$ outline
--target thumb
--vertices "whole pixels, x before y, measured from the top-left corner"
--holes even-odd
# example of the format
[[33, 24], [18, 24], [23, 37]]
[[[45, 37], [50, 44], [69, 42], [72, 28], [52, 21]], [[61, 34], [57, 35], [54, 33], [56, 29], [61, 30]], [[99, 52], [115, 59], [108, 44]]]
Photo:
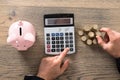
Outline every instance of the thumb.
[[98, 44], [104, 48], [106, 44], [100, 36], [96, 36], [98, 43]]
[[62, 66], [61, 69], [61, 74], [68, 68], [69, 64], [69, 59], [65, 60], [65, 61]]

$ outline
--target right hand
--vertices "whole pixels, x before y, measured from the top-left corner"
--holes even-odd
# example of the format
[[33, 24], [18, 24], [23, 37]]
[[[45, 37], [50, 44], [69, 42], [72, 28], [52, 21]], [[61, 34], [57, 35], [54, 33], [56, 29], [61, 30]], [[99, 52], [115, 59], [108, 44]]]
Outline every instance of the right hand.
[[100, 31], [102, 32], [106, 32], [105, 37], [103, 39], [99, 36], [96, 36], [97, 40], [98, 40], [98, 44], [101, 45], [104, 50], [105, 50], [111, 55], [116, 58], [119, 58], [120, 56], [120, 33], [115, 31], [108, 28], [101, 28]]
[[68, 59], [63, 62], [64, 59], [67, 54], [67, 53], [69, 50], [69, 48], [65, 48], [63, 52], [60, 53], [60, 55], [56, 56], [43, 58], [41, 62], [37, 76], [42, 78], [46, 80], [53, 80], [59, 76], [64, 73], [64, 71], [68, 68], [69, 64], [69, 60]]

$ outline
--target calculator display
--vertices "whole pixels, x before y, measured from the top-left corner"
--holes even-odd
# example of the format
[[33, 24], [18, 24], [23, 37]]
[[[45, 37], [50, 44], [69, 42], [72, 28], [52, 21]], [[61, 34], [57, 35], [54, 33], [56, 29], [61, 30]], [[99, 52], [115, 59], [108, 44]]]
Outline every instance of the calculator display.
[[68, 25], [73, 24], [73, 22], [72, 18], [49, 18], [44, 21], [46, 21], [46, 25]]

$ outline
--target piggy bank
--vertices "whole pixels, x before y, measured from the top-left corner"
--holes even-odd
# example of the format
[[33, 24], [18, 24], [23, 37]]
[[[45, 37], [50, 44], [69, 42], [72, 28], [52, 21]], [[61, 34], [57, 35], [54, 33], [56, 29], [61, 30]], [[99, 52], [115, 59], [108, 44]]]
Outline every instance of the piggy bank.
[[7, 43], [11, 45], [19, 51], [25, 51], [26, 50], [33, 45], [35, 41], [35, 37], [36, 35], [35, 30], [33, 26], [30, 22], [24, 21], [18, 21], [16, 22], [15, 22], [10, 26], [8, 34]]

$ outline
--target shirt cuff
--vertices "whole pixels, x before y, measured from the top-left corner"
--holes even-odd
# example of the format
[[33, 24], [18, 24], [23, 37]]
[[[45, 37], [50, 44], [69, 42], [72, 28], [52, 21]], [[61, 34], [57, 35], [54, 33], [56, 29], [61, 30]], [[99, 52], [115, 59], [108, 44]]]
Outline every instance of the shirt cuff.
[[120, 72], [120, 58], [116, 58], [116, 64], [119, 74]]
[[35, 76], [26, 76], [25, 75], [24, 80], [45, 80], [45, 79]]

